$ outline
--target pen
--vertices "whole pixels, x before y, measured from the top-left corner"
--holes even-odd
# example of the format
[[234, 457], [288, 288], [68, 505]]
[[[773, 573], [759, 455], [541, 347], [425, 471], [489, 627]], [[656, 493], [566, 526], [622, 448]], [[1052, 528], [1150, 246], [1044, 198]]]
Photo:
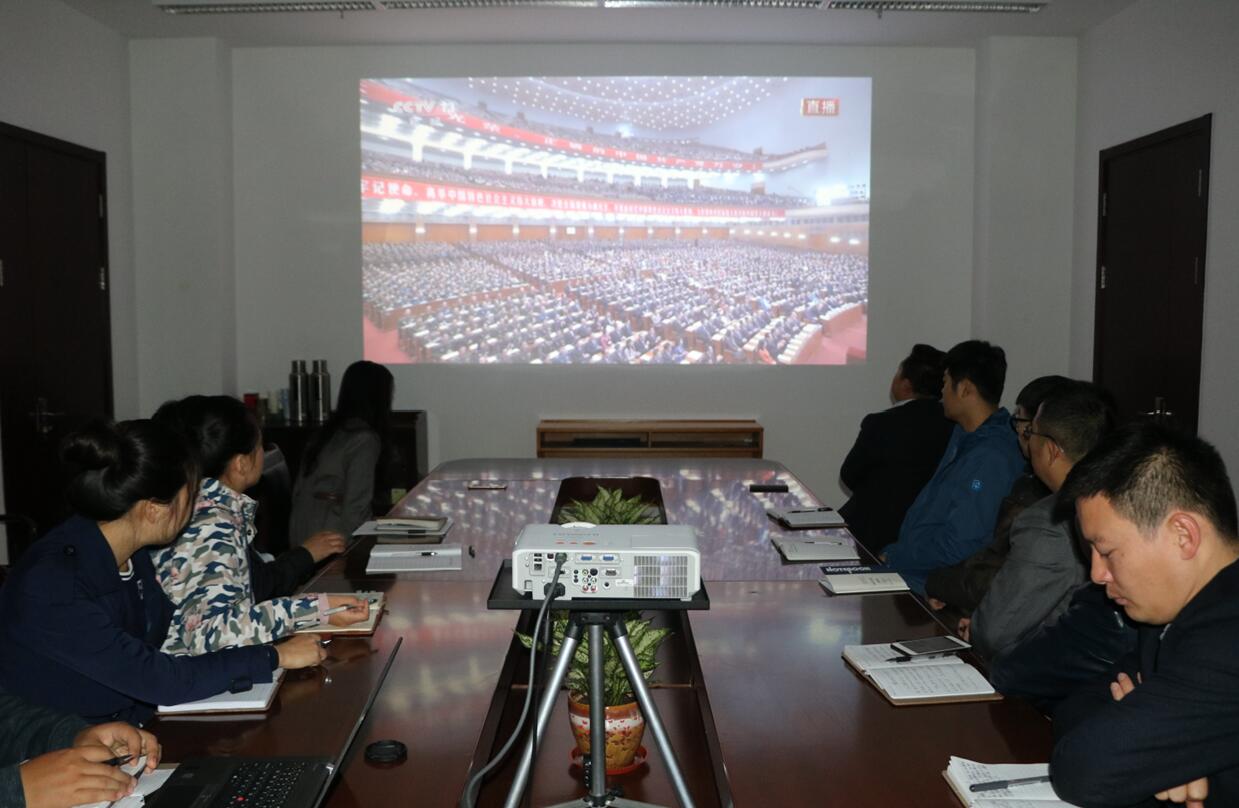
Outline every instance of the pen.
[[[900, 663], [912, 661], [914, 657], [909, 655], [901, 655], [885, 659], [884, 661], [888, 663]], [[925, 654], [917, 655], [915, 658], [926, 659], [935, 659], [950, 655], [948, 653], [944, 653], [942, 654]]]
[[1050, 775], [1037, 776], [1007, 780], [992, 781], [973, 784], [969, 787], [971, 792], [986, 791], [1004, 789], [1010, 787], [1050, 782]]
[[118, 767], [128, 763], [133, 760], [133, 754], [128, 754], [130, 755], [117, 756], [104, 761], [103, 764], [106, 765]]

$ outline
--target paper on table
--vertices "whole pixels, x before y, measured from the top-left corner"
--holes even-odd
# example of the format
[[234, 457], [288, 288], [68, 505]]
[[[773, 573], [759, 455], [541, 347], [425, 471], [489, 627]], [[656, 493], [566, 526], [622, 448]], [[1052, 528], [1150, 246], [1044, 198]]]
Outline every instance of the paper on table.
[[818, 581], [827, 591], [833, 594], [851, 594], [875, 592], [908, 591], [909, 588], [900, 574], [891, 572], [878, 573], [830, 574]]
[[[875, 684], [893, 700], [925, 698], [938, 698], [987, 695], [995, 692], [992, 686], [977, 669], [970, 665], [914, 665], [910, 663], [875, 669], [867, 674]], [[1007, 779], [1000, 777], [991, 779]]]
[[[74, 808], [141, 808], [144, 804], [145, 797], [151, 795], [163, 785], [175, 770], [175, 765], [165, 768], [158, 768], [154, 772], [141, 775], [138, 780], [134, 793], [114, 802], [99, 802], [75, 806]], [[130, 764], [121, 768], [131, 774], [141, 770], [145, 765], [145, 756], [135, 764]]]
[[846, 645], [843, 650], [843, 656], [863, 673], [874, 669], [894, 667], [932, 665], [966, 665], [964, 661], [954, 654], [940, 657], [912, 657], [908, 662], [900, 663], [888, 662], [889, 659], [901, 656], [899, 652], [893, 650], [890, 644]]

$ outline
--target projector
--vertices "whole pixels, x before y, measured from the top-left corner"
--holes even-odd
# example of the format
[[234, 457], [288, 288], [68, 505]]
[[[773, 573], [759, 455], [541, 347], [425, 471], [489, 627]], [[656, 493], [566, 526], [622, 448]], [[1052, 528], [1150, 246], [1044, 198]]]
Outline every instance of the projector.
[[685, 526], [647, 525], [527, 525], [517, 538], [512, 558], [513, 589], [541, 600], [554, 575], [556, 554], [567, 555], [559, 581], [566, 588], [562, 599], [691, 599], [701, 586], [700, 559], [695, 529]]

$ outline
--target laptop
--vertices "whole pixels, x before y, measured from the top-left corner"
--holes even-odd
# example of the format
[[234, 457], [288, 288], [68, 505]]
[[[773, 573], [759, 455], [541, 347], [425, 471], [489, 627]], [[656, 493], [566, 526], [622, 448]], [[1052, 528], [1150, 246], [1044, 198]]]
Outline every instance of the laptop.
[[785, 538], [777, 537], [772, 540], [786, 560], [790, 562], [833, 561], [859, 561], [860, 557], [854, 542], [848, 538], [837, 539], [825, 538], [817, 539]]
[[168, 781], [144, 802], [147, 808], [224, 808], [228, 806], [254, 806], [258, 808], [318, 808], [324, 801], [331, 784], [377, 697], [403, 640], [398, 638], [349, 735], [336, 758], [316, 757], [196, 757], [180, 763]]
[[831, 507], [819, 507], [784, 509], [768, 508], [767, 513], [770, 518], [774, 519], [786, 528], [793, 529], [835, 528], [846, 526], [846, 521]]

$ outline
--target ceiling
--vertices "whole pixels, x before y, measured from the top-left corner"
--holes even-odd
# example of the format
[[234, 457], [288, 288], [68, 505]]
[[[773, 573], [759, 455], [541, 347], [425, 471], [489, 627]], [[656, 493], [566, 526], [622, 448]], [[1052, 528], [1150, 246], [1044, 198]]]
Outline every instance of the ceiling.
[[888, 12], [881, 17], [866, 11], [710, 8], [690, 9], [519, 8], [392, 10], [344, 13], [319, 12], [219, 15], [170, 15], [154, 7], [149, 0], [61, 0], [129, 38], [215, 37], [237, 46], [288, 46], [372, 44], [577, 42], [618, 43], [641, 42], [692, 43], [971, 46], [987, 36], [1072, 36], [1083, 32], [1131, 4], [1136, 0], [1055, 0], [1037, 14], [981, 14]]

